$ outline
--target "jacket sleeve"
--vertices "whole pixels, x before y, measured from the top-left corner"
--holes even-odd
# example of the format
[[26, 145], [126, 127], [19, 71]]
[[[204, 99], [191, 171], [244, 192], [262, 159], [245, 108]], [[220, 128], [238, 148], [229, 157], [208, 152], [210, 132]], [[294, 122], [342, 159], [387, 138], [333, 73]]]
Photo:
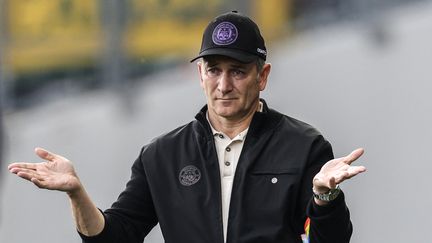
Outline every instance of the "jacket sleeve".
[[308, 206], [307, 213], [310, 219], [310, 227], [309, 242], [312, 243], [332, 243], [330, 242], [339, 243], [349, 243], [352, 232], [352, 226], [348, 209], [346, 206], [343, 192], [337, 198], [328, 205], [324, 206], [320, 206], [316, 204], [314, 200], [311, 200]]
[[310, 218], [309, 235], [309, 243], [348, 243], [352, 233], [352, 224], [351, 224], [349, 211], [345, 203], [343, 192], [333, 201], [325, 206], [320, 206], [315, 203], [312, 196], [312, 180], [315, 175], [326, 162], [334, 158], [330, 143], [321, 137], [314, 145], [309, 156], [308, 170], [305, 177], [309, 181], [302, 183], [308, 187], [303, 189], [310, 196], [307, 196], [308, 203], [306, 207], [306, 215]]
[[139, 157], [134, 163], [132, 167], [132, 175], [126, 186], [126, 188], [119, 196], [116, 202], [108, 209], [103, 213], [105, 220], [105, 225], [103, 230], [99, 235], [88, 237], [80, 234], [83, 243], [142, 243], [145, 237], [158, 222], [153, 203], [142, 159], [143, 153], [141, 153]]

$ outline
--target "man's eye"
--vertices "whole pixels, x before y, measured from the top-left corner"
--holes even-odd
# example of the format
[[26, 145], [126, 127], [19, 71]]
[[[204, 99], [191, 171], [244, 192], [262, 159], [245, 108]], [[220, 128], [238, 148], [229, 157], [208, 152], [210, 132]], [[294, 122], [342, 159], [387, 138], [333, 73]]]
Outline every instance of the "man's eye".
[[233, 70], [232, 73], [233, 76], [236, 77], [243, 77], [245, 74], [245, 72], [241, 70], [240, 70], [236, 69], [238, 70]]
[[214, 76], [219, 74], [219, 70], [215, 68], [208, 68], [210, 69], [206, 69], [208, 70], [206, 71], [209, 76]]

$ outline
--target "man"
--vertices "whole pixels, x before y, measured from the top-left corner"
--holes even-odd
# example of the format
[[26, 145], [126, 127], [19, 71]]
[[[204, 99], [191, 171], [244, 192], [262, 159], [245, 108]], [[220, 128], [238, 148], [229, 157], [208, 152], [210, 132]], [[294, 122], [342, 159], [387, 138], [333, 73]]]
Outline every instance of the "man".
[[166, 243], [191, 242], [274, 243], [301, 242], [301, 235], [305, 233], [304, 226], [308, 221], [310, 242], [348, 243], [352, 232], [348, 209], [338, 184], [364, 171], [364, 166], [350, 166], [364, 151], [359, 148], [346, 157], [334, 159], [330, 144], [311, 126], [270, 109], [259, 96], [266, 86], [271, 65], [265, 62], [267, 53], [264, 41], [256, 24], [247, 17], [236, 12], [231, 12], [219, 16], [209, 24], [204, 32], [200, 54], [193, 60], [200, 59], [197, 64], [200, 77], [200, 83], [207, 98], [207, 103], [197, 115], [195, 120], [160, 137], [144, 147], [132, 167], [132, 175], [126, 187], [112, 207], [102, 213], [92, 202], [76, 174], [70, 161], [63, 157], [39, 148], [35, 149], [36, 154], [47, 161], [42, 163], [14, 163], [9, 166], [10, 171], [42, 188], [65, 191], [70, 199], [78, 231], [84, 242], [133, 242], [142, 242], [150, 230], [159, 222]]

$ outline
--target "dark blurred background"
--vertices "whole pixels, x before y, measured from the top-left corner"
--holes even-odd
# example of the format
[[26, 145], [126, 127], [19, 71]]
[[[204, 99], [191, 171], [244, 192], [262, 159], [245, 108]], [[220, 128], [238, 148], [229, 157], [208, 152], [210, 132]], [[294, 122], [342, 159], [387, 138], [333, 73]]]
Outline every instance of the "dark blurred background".
[[[0, 0], [0, 164], [0, 242], [80, 242], [75, 231], [66, 195], [42, 190], [7, 173], [6, 165], [15, 161], [39, 161], [33, 153], [34, 147], [41, 146], [70, 158], [74, 163], [82, 180], [98, 206], [103, 209], [109, 207], [123, 188], [129, 176], [129, 168], [142, 146], [155, 137], [191, 120], [205, 100], [199, 86], [195, 64], [188, 62], [199, 50], [202, 32], [210, 19], [221, 13], [235, 9], [251, 16], [260, 26], [267, 43], [272, 70], [268, 87], [263, 96], [272, 107], [316, 126], [333, 143], [335, 156], [343, 156], [356, 147], [365, 147], [367, 154], [357, 163], [366, 165], [369, 172], [343, 184], [355, 228], [352, 243], [399, 242], [426, 242], [429, 222], [427, 209], [432, 202], [432, 197], [427, 195], [432, 161], [429, 156], [432, 118], [431, 78], [430, 63], [432, 59], [432, 0], [241, 0], [237, 1], [219, 0], [200, 1], [196, 0], [102, 0], [96, 1], [74, 0]], [[148, 242], [164, 242], [157, 226], [148, 237]]]

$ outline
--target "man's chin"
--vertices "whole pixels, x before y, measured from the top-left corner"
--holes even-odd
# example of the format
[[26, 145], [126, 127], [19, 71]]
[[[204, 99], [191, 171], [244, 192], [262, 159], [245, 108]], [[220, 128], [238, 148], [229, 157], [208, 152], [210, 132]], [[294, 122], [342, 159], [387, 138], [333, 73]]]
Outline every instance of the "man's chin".
[[231, 112], [223, 111], [225, 112], [217, 112], [216, 114], [221, 117], [228, 118], [233, 116], [235, 114]]
[[229, 118], [235, 116], [236, 112], [236, 111], [230, 108], [226, 108], [227, 107], [223, 108], [217, 109], [215, 111], [216, 115], [221, 116], [219, 117]]

